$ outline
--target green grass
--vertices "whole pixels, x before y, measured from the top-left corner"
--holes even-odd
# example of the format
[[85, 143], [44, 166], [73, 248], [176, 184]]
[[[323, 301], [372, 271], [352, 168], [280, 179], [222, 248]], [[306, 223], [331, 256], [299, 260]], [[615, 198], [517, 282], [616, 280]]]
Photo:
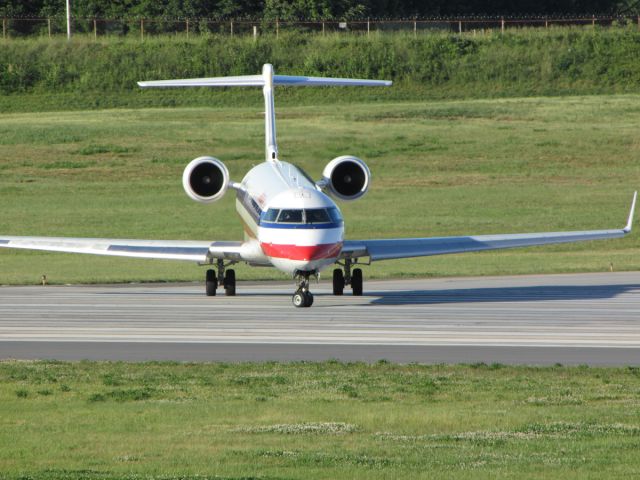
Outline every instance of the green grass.
[[29, 362], [5, 361], [0, 363], [0, 477], [4, 479], [239, 478], [568, 478], [632, 478], [640, 473], [640, 374], [638, 368], [536, 367], [509, 367], [501, 365], [442, 366], [322, 363], [215, 364], [63, 362]]
[[640, 56], [640, 33], [636, 26], [610, 28], [590, 28], [512, 29], [503, 34], [497, 31], [457, 34], [438, 32], [421, 32], [418, 36], [405, 32], [374, 33], [370, 36], [333, 34], [327, 36], [287, 32], [279, 36], [265, 35], [255, 41], [249, 36], [204, 35], [191, 37], [163, 35], [141, 41], [134, 37], [104, 37], [97, 39], [79, 36], [68, 42], [62, 38], [0, 39], [0, 111], [45, 111], [164, 106], [254, 106], [253, 97], [245, 92], [204, 89], [141, 91], [136, 82], [140, 80], [249, 74], [257, 74], [264, 63], [272, 63], [280, 74], [289, 74], [392, 79], [395, 88], [382, 90], [362, 89], [338, 90], [316, 89], [292, 89], [280, 93], [278, 97], [300, 104], [414, 100], [418, 99], [473, 98], [609, 93], [639, 93], [640, 64], [634, 60]]
[[[326, 163], [337, 155], [351, 153], [366, 159], [373, 173], [372, 190], [360, 201], [340, 204], [346, 219], [347, 239], [620, 228], [625, 223], [632, 192], [639, 187], [640, 173], [639, 153], [640, 95], [556, 97], [312, 106], [279, 106], [279, 144], [282, 158], [299, 164], [317, 179]], [[123, 238], [230, 240], [243, 238], [231, 193], [214, 205], [200, 205], [188, 199], [181, 188], [181, 172], [191, 158], [214, 154], [226, 163], [233, 179], [238, 180], [263, 157], [263, 119], [259, 97], [254, 108], [190, 108], [9, 114], [0, 115], [0, 233], [10, 235], [76, 236]], [[367, 277], [408, 277], [598, 271], [640, 269], [639, 236], [635, 233], [622, 240], [376, 263], [365, 271]], [[190, 263], [0, 250], [0, 284], [38, 283], [43, 273], [53, 283], [141, 281], [200, 281], [203, 271]], [[284, 278], [276, 270], [239, 267], [238, 279]]]

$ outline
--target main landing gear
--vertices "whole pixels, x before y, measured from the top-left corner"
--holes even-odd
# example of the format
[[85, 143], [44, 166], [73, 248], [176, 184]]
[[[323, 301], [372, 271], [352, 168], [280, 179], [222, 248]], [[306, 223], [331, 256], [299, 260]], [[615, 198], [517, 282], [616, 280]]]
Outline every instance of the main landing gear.
[[298, 288], [292, 297], [292, 302], [295, 307], [300, 308], [310, 307], [313, 304], [314, 298], [309, 289], [309, 279], [312, 273], [309, 272], [296, 273], [296, 283]]
[[344, 269], [333, 269], [333, 295], [343, 295], [344, 291], [345, 285], [351, 285], [353, 296], [361, 296], [363, 293], [363, 279], [362, 270], [358, 268], [351, 270], [352, 263], [352, 259], [348, 258], [344, 260]]
[[217, 288], [219, 286], [223, 287], [227, 296], [236, 296], [236, 285], [235, 270], [231, 269], [226, 269], [226, 267], [234, 263], [230, 263], [225, 265], [223, 259], [218, 259], [217, 262], [218, 271], [216, 276], [216, 269], [210, 269], [206, 271], [206, 280], [205, 284], [207, 296], [216, 296]]

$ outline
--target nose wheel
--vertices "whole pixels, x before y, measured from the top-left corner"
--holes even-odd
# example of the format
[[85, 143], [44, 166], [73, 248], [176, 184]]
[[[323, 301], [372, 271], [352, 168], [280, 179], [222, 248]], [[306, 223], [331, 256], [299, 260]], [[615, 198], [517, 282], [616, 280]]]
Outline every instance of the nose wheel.
[[297, 308], [304, 308], [311, 307], [313, 303], [314, 298], [309, 289], [309, 278], [311, 274], [310, 272], [306, 272], [302, 273], [298, 273], [296, 276], [296, 281], [298, 288], [292, 297], [292, 304]]
[[312, 306], [314, 298], [313, 295], [309, 292], [298, 290], [292, 297], [292, 302], [295, 307], [299, 308], [303, 308]]

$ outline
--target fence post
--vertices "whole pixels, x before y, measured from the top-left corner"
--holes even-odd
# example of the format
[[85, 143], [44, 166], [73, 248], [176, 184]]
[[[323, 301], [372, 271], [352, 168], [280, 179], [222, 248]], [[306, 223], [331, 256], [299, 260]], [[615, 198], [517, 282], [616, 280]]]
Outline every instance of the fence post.
[[370, 18], [367, 18], [367, 36], [369, 36], [370, 32]]
[[548, 20], [545, 16], [545, 28], [548, 28]]
[[51, 20], [48, 16], [47, 20], [48, 28], [48, 37], [51, 38]]
[[94, 39], [95, 40], [97, 40], [97, 21], [94, 17], [93, 21]]
[[460, 20], [458, 21], [459, 33], [462, 33], [462, 21]]
[[230, 34], [233, 38], [234, 33], [234, 29], [233, 20], [231, 20], [230, 23]]
[[413, 25], [414, 39], [417, 35], [417, 22], [418, 21], [414, 20]]
[[187, 17], [186, 22], [186, 33], [188, 39], [189, 37], [189, 20]]
[[71, 26], [72, 20], [71, 9], [70, 0], [66, 0], [66, 13], [67, 33], [67, 40], [71, 40], [71, 30], [72, 30]]
[[505, 22], [504, 17], [501, 17], [501, 33], [505, 34], [504, 33], [505, 29]]
[[253, 35], [254, 41], [257, 40], [257, 26], [255, 25], [253, 25]]
[[276, 18], [276, 36], [278, 39], [279, 35], [279, 20], [280, 19]]
[[592, 15], [592, 27], [595, 27], [595, 15]]
[[640, 31], [640, 16], [639, 14], [637, 20], [638, 28]]
[[[325, 23], [326, 22], [322, 21], [322, 34], [324, 37], [325, 33]], [[639, 22], [640, 20], [640, 15], [639, 17]]]
[[144, 40], [144, 20], [142, 17], [140, 21], [141, 36], [141, 40]]

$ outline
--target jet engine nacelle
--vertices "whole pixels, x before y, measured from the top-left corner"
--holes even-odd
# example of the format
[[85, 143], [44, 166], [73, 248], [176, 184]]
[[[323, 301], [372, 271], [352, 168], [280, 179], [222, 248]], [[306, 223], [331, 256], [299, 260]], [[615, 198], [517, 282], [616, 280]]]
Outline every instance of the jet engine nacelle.
[[228, 170], [221, 160], [213, 157], [203, 156], [193, 160], [188, 164], [183, 173], [183, 186], [185, 191], [190, 198], [201, 203], [211, 203], [220, 199], [225, 193], [229, 184], [229, 174]]
[[369, 169], [364, 161], [354, 156], [347, 155], [338, 157], [329, 162], [323, 171], [323, 178], [322, 182], [332, 195], [342, 200], [354, 200], [363, 196], [368, 190], [371, 178], [371, 174]]

